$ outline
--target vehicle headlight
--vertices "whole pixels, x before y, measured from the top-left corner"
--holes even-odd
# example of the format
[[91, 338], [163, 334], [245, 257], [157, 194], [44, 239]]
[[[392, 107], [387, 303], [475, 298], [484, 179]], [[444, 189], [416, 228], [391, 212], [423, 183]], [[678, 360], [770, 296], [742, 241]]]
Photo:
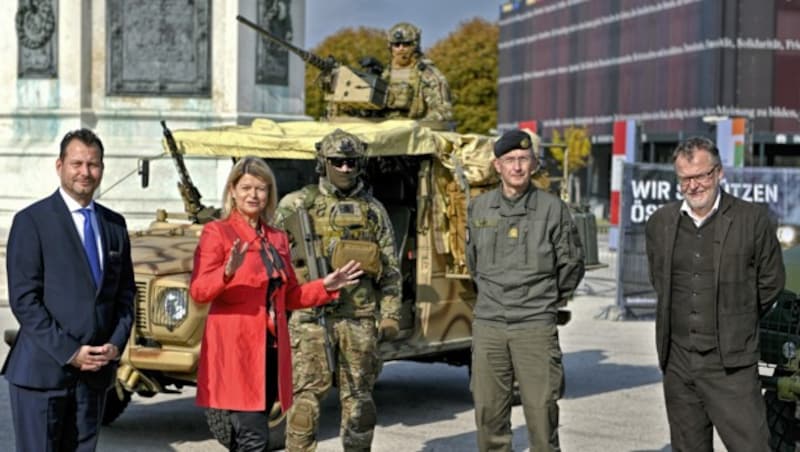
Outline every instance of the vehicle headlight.
[[784, 225], [777, 228], [777, 237], [781, 245], [786, 248], [790, 247], [796, 243], [797, 239], [797, 227], [788, 225]]
[[166, 327], [171, 331], [182, 323], [187, 316], [188, 312], [188, 296], [185, 288], [164, 288], [158, 294], [157, 301], [153, 306], [152, 323]]

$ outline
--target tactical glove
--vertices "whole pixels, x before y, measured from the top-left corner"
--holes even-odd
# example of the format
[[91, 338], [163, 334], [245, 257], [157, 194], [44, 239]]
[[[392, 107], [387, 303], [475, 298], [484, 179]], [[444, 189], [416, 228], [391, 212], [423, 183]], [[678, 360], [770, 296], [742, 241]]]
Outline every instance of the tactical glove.
[[379, 339], [384, 340], [390, 341], [395, 339], [398, 335], [399, 331], [399, 323], [396, 319], [385, 318], [380, 321], [379, 327]]

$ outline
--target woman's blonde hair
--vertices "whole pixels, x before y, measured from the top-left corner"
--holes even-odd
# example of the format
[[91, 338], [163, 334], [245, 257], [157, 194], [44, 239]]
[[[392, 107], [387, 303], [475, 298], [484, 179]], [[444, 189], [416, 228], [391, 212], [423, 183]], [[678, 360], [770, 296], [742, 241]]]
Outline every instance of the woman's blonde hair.
[[266, 205], [260, 216], [262, 220], [265, 224], [270, 224], [274, 215], [277, 204], [277, 188], [274, 173], [263, 159], [248, 156], [241, 159], [234, 165], [228, 177], [223, 194], [224, 203], [223, 212], [223, 218], [228, 218], [235, 207], [232, 192], [233, 188], [246, 173], [260, 179], [267, 184], [268, 193]]

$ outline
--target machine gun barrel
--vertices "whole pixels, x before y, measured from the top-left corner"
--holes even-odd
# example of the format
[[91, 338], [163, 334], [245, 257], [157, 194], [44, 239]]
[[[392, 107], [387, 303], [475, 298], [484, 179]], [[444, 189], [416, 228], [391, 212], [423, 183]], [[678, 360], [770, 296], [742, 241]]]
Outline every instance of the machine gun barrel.
[[162, 126], [164, 138], [165, 138], [169, 152], [178, 172], [180, 180], [178, 183], [178, 187], [184, 202], [185, 209], [187, 213], [193, 221], [198, 221], [201, 212], [207, 210], [201, 201], [201, 196], [198, 190], [192, 181], [184, 162], [183, 157], [178, 151], [176, 143], [171, 131], [167, 126], [165, 120], [160, 121]]
[[304, 61], [312, 65], [325, 72], [330, 71], [339, 65], [333, 57], [323, 58], [313, 53], [300, 48], [277, 36], [255, 23], [239, 15], [235, 17], [239, 22], [253, 29], [272, 42], [288, 50], [297, 55]]

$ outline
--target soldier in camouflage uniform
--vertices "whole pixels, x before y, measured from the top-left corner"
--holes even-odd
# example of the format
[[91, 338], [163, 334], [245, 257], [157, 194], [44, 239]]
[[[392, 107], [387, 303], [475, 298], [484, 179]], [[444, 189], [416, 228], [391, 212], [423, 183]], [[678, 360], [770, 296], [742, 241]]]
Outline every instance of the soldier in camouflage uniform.
[[450, 89], [445, 77], [422, 52], [420, 47], [421, 33], [417, 27], [408, 23], [398, 23], [389, 29], [387, 35], [391, 57], [391, 62], [381, 75], [388, 83], [387, 118], [405, 118], [440, 121], [449, 121], [453, 120]]
[[319, 183], [286, 195], [279, 203], [276, 221], [279, 225], [301, 206], [306, 208], [313, 224], [314, 233], [321, 242], [320, 249], [331, 269], [338, 249], [355, 241], [375, 247], [378, 262], [363, 262], [362, 268], [372, 268], [372, 274], [363, 276], [359, 284], [341, 290], [339, 300], [325, 308], [329, 331], [325, 331], [317, 322], [316, 312], [309, 310], [294, 311], [290, 320], [293, 361], [294, 404], [287, 414], [286, 447], [288, 451], [314, 451], [317, 445], [316, 439], [319, 417], [319, 404], [332, 385], [332, 377], [326, 361], [325, 334], [329, 335], [334, 350], [341, 407], [341, 424], [340, 433], [345, 451], [370, 450], [376, 419], [376, 409], [371, 394], [380, 366], [376, 347], [380, 337], [390, 340], [398, 335], [401, 295], [401, 277], [392, 226], [387, 212], [381, 203], [368, 193], [360, 176], [365, 166], [366, 145], [353, 135], [338, 129], [317, 142]]

